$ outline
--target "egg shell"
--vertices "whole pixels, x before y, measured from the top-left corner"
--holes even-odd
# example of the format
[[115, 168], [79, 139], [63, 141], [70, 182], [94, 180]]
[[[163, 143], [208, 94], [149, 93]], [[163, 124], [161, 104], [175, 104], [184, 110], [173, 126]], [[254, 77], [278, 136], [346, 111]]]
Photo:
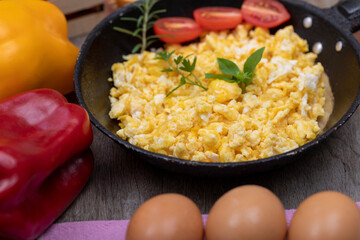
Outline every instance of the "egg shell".
[[205, 233], [207, 240], [218, 240], [222, 239], [231, 240], [235, 239], [248, 240], [280, 240], [285, 238], [286, 234], [286, 218], [283, 205], [276, 195], [266, 188], [254, 185], [247, 185], [235, 188], [226, 193], [220, 198], [216, 202], [210, 211], [206, 225]]
[[126, 240], [181, 240], [185, 239], [190, 240], [202, 240], [204, 231], [202, 219], [200, 210], [193, 201], [183, 195], [170, 193], [159, 195], [148, 200], [139, 207], [131, 218], [127, 229]]
[[299, 206], [294, 215], [289, 226], [288, 237], [289, 240], [337, 240], [341, 239], [352, 240], [360, 240], [360, 212], [355, 202], [349, 197], [339, 192], [325, 191], [313, 195], [304, 200]]

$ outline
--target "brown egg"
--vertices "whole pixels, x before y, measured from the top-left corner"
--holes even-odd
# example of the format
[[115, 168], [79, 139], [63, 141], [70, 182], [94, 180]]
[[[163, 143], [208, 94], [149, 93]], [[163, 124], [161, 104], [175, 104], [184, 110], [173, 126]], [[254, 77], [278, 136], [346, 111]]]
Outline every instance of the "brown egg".
[[347, 196], [341, 193], [329, 191], [325, 191], [313, 195], [304, 200], [299, 206], [294, 215], [289, 226], [288, 239], [291, 240], [346, 240], [360, 240], [360, 212], [355, 202]]
[[163, 194], [152, 198], [145, 202], [136, 210], [129, 223], [126, 235], [126, 240], [203, 240], [203, 234], [204, 232], [202, 219], [200, 211], [194, 202], [185, 196], [178, 194]]
[[259, 186], [251, 185], [246, 185], [231, 190], [218, 199], [210, 211], [206, 225], [205, 232], [207, 240], [240, 240], [281, 240], [285, 238], [286, 234], [286, 220], [284, 208], [277, 196], [267, 189]]

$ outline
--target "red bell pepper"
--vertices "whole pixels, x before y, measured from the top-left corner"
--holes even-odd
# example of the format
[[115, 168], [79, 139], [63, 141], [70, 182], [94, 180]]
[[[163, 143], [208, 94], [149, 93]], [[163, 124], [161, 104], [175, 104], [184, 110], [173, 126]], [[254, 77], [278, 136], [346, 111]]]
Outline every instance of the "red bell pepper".
[[45, 89], [40, 89], [19, 94], [0, 101], [0, 239], [36, 239], [70, 204], [80, 192], [89, 178], [93, 169], [94, 163], [91, 151], [89, 150], [93, 137], [91, 126], [87, 112], [79, 105], [68, 103], [65, 97], [55, 90]]

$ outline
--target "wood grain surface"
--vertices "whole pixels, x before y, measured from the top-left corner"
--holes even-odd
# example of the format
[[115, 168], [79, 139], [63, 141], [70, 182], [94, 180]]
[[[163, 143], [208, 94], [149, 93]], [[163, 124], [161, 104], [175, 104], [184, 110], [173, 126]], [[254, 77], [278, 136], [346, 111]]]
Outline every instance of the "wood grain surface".
[[[274, 171], [246, 177], [222, 178], [211, 178], [197, 177], [171, 173], [152, 166], [137, 158], [112, 141], [94, 127], [94, 141], [91, 147], [94, 153], [96, 164], [91, 179], [83, 191], [63, 215], [59, 218], [58, 222], [93, 220], [110, 220], [129, 219], [137, 208], [146, 200], [158, 194], [172, 192], [183, 194], [192, 199], [199, 207], [203, 214], [208, 213], [211, 207], [220, 196], [232, 188], [246, 184], [255, 184], [263, 186], [274, 192], [281, 200], [287, 209], [296, 208], [300, 202], [310, 195], [319, 191], [328, 190], [334, 190], [347, 194], [356, 201], [360, 201], [360, 112], [358, 109], [347, 123], [313, 150], [304, 154], [297, 162]], [[308, 1], [323, 7], [328, 7], [327, 3], [337, 1]]]
[[146, 200], [158, 194], [170, 192], [180, 193], [189, 197], [199, 206], [202, 213], [208, 213], [212, 205], [222, 194], [234, 187], [246, 184], [256, 184], [266, 187], [275, 193], [281, 200], [287, 209], [296, 208], [300, 202], [313, 193], [324, 190], [334, 190], [345, 193], [355, 200], [360, 202], [360, 130], [359, 126], [360, 118], [360, 112], [358, 109], [347, 123], [315, 149], [303, 155], [303, 157], [294, 163], [278, 170], [248, 177], [222, 178], [212, 178], [194, 177], [167, 172], [152, 166], [137, 158], [113, 142], [100, 132], [94, 128], [94, 141], [91, 147], [94, 153], [96, 162], [94, 173], [89, 183], [72, 205], [59, 220], [59, 222], [72, 221], [122, 219], [129, 219], [135, 210]]

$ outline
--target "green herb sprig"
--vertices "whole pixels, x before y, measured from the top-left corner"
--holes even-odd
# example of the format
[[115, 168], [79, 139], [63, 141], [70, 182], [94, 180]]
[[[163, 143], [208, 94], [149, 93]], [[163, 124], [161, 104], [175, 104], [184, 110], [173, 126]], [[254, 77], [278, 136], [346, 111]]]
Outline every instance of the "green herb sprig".
[[[203, 88], [207, 92], [207, 88], [203, 86], [194, 73], [194, 70], [196, 65], [197, 57], [194, 57], [193, 63], [187, 58], [192, 55], [192, 54], [185, 56], [180, 55], [173, 59], [175, 65], [171, 63], [171, 61], [170, 60], [175, 51], [173, 51], [169, 53], [165, 51], [163, 52], [157, 52], [157, 56], [156, 59], [163, 60], [167, 62], [169, 66], [170, 67], [161, 71], [164, 72], [173, 72], [178, 73], [181, 77], [179, 85], [173, 89], [166, 95], [167, 97], [173, 93], [173, 92], [181, 87], [186, 84], [194, 85]], [[189, 78], [191, 77], [192, 79]]]
[[166, 35], [155, 35], [147, 36], [148, 30], [152, 28], [155, 22], [155, 19], [159, 19], [158, 14], [166, 12], [165, 8], [153, 11], [152, 12], [154, 5], [160, 0], [146, 0], [141, 3], [135, 5], [139, 8], [142, 14], [139, 18], [127, 17], [122, 17], [121, 20], [128, 21], [136, 22], [136, 27], [137, 27], [135, 31], [131, 31], [120, 27], [114, 27], [113, 29], [120, 32], [130, 35], [137, 38], [141, 40], [141, 43], [135, 45], [133, 49], [132, 48], [132, 53], [135, 53], [140, 50], [143, 52], [153, 43], [160, 37], [173, 37]]
[[251, 83], [253, 78], [255, 75], [254, 71], [257, 65], [260, 61], [262, 57], [265, 47], [264, 47], [257, 50], [251, 55], [249, 57], [246, 61], [244, 65], [243, 72], [241, 72], [238, 66], [233, 62], [229, 60], [222, 58], [217, 58], [220, 70], [224, 73], [222, 74], [218, 74], [206, 73], [205, 76], [206, 79], [212, 78], [217, 79], [224, 80], [231, 83], [236, 83], [242, 88], [243, 92], [247, 86]]

